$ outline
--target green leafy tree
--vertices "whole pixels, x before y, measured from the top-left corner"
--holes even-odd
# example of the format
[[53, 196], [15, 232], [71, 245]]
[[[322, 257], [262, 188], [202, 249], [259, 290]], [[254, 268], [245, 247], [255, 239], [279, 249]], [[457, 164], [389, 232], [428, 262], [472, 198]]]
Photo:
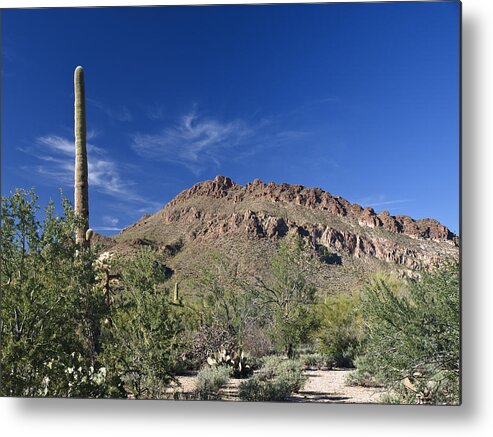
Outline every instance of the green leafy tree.
[[269, 309], [271, 318], [270, 331], [273, 339], [279, 348], [285, 352], [289, 357], [293, 357], [295, 347], [310, 340], [313, 333], [317, 326], [317, 319], [315, 315], [316, 289], [309, 281], [309, 277], [314, 267], [313, 262], [305, 246], [305, 241], [297, 235], [281, 241], [279, 249], [273, 258], [271, 264], [272, 278], [267, 282], [257, 277], [255, 290], [260, 298], [261, 303]]
[[103, 359], [109, 372], [119, 377], [123, 382], [125, 391], [136, 398], [164, 398], [164, 390], [173, 378], [177, 358], [180, 352], [182, 324], [179, 316], [174, 310], [170, 301], [169, 290], [165, 288], [166, 274], [164, 267], [156, 253], [149, 249], [141, 251], [132, 258], [118, 260], [116, 267], [121, 276], [121, 289], [112, 307], [108, 325], [105, 331]]
[[76, 255], [79, 248], [75, 241], [75, 232], [78, 222], [68, 201], [64, 198], [62, 202], [64, 213], [62, 217], [56, 216], [52, 201], [46, 209], [44, 221], [38, 221], [37, 196], [31, 191], [18, 190], [10, 196], [2, 198], [1, 223], [1, 270], [2, 300], [0, 330], [2, 344], [1, 357], [1, 394], [7, 396], [104, 396], [104, 384], [101, 378], [83, 377], [75, 380], [68, 370], [76, 365], [79, 374], [97, 375], [101, 364], [97, 360], [97, 354], [100, 347], [99, 337], [100, 321], [106, 310], [95, 281], [93, 265], [95, 254], [89, 249]]
[[200, 297], [196, 309], [201, 315], [201, 325], [208, 327], [214, 327], [227, 332], [235, 339], [236, 347], [242, 347], [246, 332], [250, 327], [262, 322], [267, 315], [258, 304], [258, 298], [245, 287], [245, 275], [240, 271], [238, 264], [223, 254], [214, 253], [208, 258], [207, 268], [202, 269], [193, 284], [195, 291]]
[[344, 295], [337, 295], [328, 297], [323, 304], [318, 305], [318, 315], [320, 326], [317, 332], [320, 352], [331, 357], [337, 365], [349, 367], [353, 366], [353, 360], [364, 338], [365, 333], [364, 328], [364, 321], [360, 307], [360, 299], [358, 294], [354, 294], [350, 296]]
[[410, 283], [407, 288], [398, 287], [381, 278], [370, 282], [362, 295], [362, 308], [368, 327], [368, 337], [363, 357], [358, 362], [359, 371], [367, 372], [374, 376], [382, 383], [393, 390], [403, 402], [420, 402], [447, 404], [455, 404], [459, 402], [460, 347], [460, 331], [459, 264], [454, 261], [431, 272], [424, 274], [421, 280]]

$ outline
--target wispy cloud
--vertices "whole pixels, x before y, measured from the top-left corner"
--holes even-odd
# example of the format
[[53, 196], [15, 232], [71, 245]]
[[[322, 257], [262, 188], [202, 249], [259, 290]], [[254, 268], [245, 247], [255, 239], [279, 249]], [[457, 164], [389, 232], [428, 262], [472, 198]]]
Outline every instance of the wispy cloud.
[[[92, 144], [88, 144], [88, 178], [89, 186], [99, 192], [129, 202], [137, 203], [143, 206], [156, 209], [162, 206], [155, 202], [149, 201], [137, 193], [134, 189], [134, 184], [122, 176], [118, 163], [108, 157], [103, 149]], [[36, 157], [40, 162], [29, 169], [46, 178], [65, 186], [72, 186], [73, 182], [75, 153], [73, 141], [57, 135], [48, 135], [37, 138], [35, 146], [28, 149], [20, 149], [24, 152]]]
[[119, 221], [119, 220], [117, 217], [109, 216], [106, 215], [102, 217], [102, 221], [104, 225], [114, 227], [118, 225]]
[[197, 175], [204, 166], [212, 163], [216, 165], [220, 165], [220, 155], [226, 149], [233, 148], [253, 134], [253, 130], [244, 122], [240, 120], [236, 120], [225, 122], [209, 117], [201, 117], [194, 110], [180, 118], [178, 122], [156, 134], [149, 134], [137, 133], [132, 136], [132, 147], [140, 155], [144, 157], [179, 163], [184, 165]]
[[254, 123], [239, 119], [226, 121], [209, 116], [201, 115], [194, 110], [181, 117], [172, 125], [166, 127], [157, 133], [143, 133], [139, 132], [132, 135], [132, 148], [142, 157], [181, 164], [190, 170], [193, 174], [198, 175], [211, 166], [219, 167], [224, 159], [234, 159], [232, 152], [242, 156], [246, 156], [254, 154], [267, 145], [273, 146], [286, 141], [299, 138], [307, 133], [294, 130], [265, 130], [273, 124], [267, 119]]
[[398, 199], [394, 200], [391, 200], [379, 202], [375, 202], [369, 204], [372, 206], [383, 206], [387, 205], [400, 204], [405, 203], [412, 202], [412, 199]]
[[356, 203], [362, 204], [360, 205], [367, 207], [367, 206], [376, 207], [393, 205], [406, 203], [413, 202], [413, 199], [406, 199], [408, 198], [400, 199], [388, 199], [386, 195], [382, 194], [376, 196], [369, 196]]
[[102, 226], [95, 226], [93, 229], [96, 231], [119, 231], [123, 229], [124, 228], [118, 227], [119, 219], [116, 217], [105, 215], [106, 216], [102, 216], [101, 220], [102, 222]]
[[[37, 143], [41, 146], [45, 146], [53, 152], [62, 154], [66, 156], [74, 156], [74, 141], [60, 136], [54, 135], [48, 135], [37, 138]], [[88, 143], [87, 146], [88, 153], [94, 152], [99, 154], [103, 154], [103, 150], [92, 144]], [[93, 139], [96, 135], [95, 131], [91, 131], [87, 133], [87, 139]]]
[[113, 227], [97, 226], [96, 226], [92, 228], [95, 231], [120, 231], [124, 228]]

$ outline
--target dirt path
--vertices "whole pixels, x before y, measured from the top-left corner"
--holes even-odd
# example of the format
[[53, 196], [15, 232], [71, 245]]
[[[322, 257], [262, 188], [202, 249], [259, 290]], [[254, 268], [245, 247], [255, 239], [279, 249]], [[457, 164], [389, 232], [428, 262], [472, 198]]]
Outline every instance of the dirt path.
[[[377, 403], [382, 393], [382, 389], [346, 385], [345, 380], [354, 370], [341, 369], [339, 370], [305, 370], [304, 372], [308, 379], [303, 389], [288, 400], [292, 402], [338, 403]], [[230, 379], [226, 387], [221, 390], [223, 400], [234, 401], [239, 401], [238, 391], [239, 385], [242, 380], [236, 379]], [[196, 377], [192, 375], [188, 376], [179, 376], [178, 379], [181, 385], [180, 391], [184, 393], [189, 393], [193, 392], [196, 382]]]
[[382, 393], [382, 389], [376, 388], [369, 388], [357, 386], [350, 386], [346, 384], [346, 378], [354, 371], [352, 370], [340, 369], [342, 370], [307, 370], [303, 373], [309, 377], [303, 389], [292, 397], [290, 401], [297, 402], [338, 403], [377, 403]]

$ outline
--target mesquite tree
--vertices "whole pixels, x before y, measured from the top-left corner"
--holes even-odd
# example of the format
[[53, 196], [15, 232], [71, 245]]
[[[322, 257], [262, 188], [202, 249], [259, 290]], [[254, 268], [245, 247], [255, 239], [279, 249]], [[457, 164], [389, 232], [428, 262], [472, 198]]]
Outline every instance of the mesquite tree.
[[89, 243], [89, 239], [85, 237], [88, 230], [89, 210], [88, 203], [88, 169], [86, 139], [86, 120], [85, 97], [84, 72], [83, 67], [79, 66], [75, 69], [74, 76], [75, 112], [75, 186], [74, 200], [75, 213], [82, 220], [76, 231], [76, 242], [82, 247], [87, 247]]

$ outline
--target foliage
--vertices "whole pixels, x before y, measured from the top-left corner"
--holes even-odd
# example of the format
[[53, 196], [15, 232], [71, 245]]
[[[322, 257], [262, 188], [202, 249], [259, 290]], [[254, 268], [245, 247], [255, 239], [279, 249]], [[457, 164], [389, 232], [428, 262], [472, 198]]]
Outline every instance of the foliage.
[[1, 260], [2, 300], [0, 330], [2, 341], [1, 370], [1, 394], [5, 396], [107, 396], [98, 379], [90, 376], [82, 383], [74, 383], [67, 375], [66, 370], [75, 366], [88, 375], [101, 367], [97, 355], [101, 347], [99, 336], [101, 321], [107, 311], [100, 291], [95, 281], [93, 266], [95, 255], [90, 249], [77, 253], [78, 247], [75, 241], [75, 230], [79, 224], [67, 199], [62, 200], [64, 215], [59, 218], [55, 213], [52, 201], [46, 208], [44, 222], [39, 222], [37, 218], [37, 196], [31, 191], [18, 190], [10, 196], [2, 198], [1, 225]]
[[[63, 361], [58, 357], [45, 363], [46, 368], [42, 382], [42, 386], [38, 390], [37, 395], [58, 397], [60, 396], [92, 398], [109, 397], [121, 397], [124, 393], [121, 381], [117, 378], [109, 378], [105, 367], [99, 366], [97, 369], [92, 366], [88, 367], [84, 358], [81, 354], [73, 352], [73, 353], [63, 358], [69, 361]], [[63, 380], [64, 384], [60, 384], [60, 380]]]
[[333, 358], [330, 356], [319, 353], [306, 353], [300, 355], [299, 358], [303, 364], [305, 368], [311, 369], [322, 370], [331, 369], [335, 364]]
[[[244, 284], [245, 278], [237, 263], [225, 255], [216, 252], [211, 254], [207, 260], [207, 265], [202, 268], [193, 284], [195, 291], [200, 297], [200, 305], [197, 309], [201, 315], [201, 325], [221, 327], [232, 335], [236, 340], [237, 346], [241, 347], [247, 330], [258, 323], [265, 317], [256, 301], [255, 296], [245, 290]], [[228, 348], [225, 344], [221, 346]]]
[[382, 384], [377, 381], [375, 377], [366, 370], [365, 362], [364, 361], [364, 357], [356, 357], [355, 362], [355, 366], [357, 370], [353, 371], [346, 379], [346, 384], [351, 386], [370, 387], [382, 387]]
[[131, 393], [136, 397], [147, 396], [158, 397], [162, 389], [171, 379], [176, 355], [179, 351], [177, 336], [181, 329], [178, 316], [172, 312], [167, 291], [163, 285], [165, 269], [153, 252], [143, 252], [131, 260], [121, 260], [114, 268], [119, 269], [119, 287], [122, 293], [111, 302], [106, 293], [104, 277], [108, 267], [101, 268], [101, 263], [97, 258], [97, 248], [82, 248], [76, 242], [75, 235], [82, 219], [75, 214], [66, 198], [62, 200], [63, 216], [56, 216], [52, 202], [46, 208], [44, 221], [37, 221], [37, 198], [34, 192], [18, 191], [2, 199], [1, 232], [1, 263], [2, 297], [0, 332], [2, 341], [1, 370], [1, 394], [7, 396], [107, 397], [121, 397]]
[[188, 345], [186, 352], [184, 353], [184, 357], [191, 368], [199, 368], [206, 362], [208, 357], [215, 352], [223, 348], [228, 349], [234, 349], [237, 345], [237, 341], [234, 335], [222, 325], [201, 325], [193, 334], [192, 338]]
[[197, 385], [194, 393], [196, 398], [200, 400], [215, 400], [220, 399], [220, 389], [226, 385], [229, 379], [230, 374], [230, 370], [228, 367], [220, 366], [214, 366], [212, 367], [205, 367], [198, 372], [197, 377]]
[[271, 318], [270, 333], [275, 344], [291, 358], [294, 354], [294, 348], [309, 341], [317, 325], [314, 306], [316, 301], [315, 288], [308, 280], [309, 273], [313, 267], [303, 240], [299, 235], [281, 241], [279, 249], [273, 258], [271, 266], [272, 272], [272, 278], [269, 284], [258, 278], [256, 290], [262, 304], [269, 309]]
[[368, 325], [368, 337], [363, 356], [359, 364], [360, 371], [366, 371], [395, 392], [402, 402], [418, 403], [453, 404], [459, 403], [460, 324], [459, 273], [459, 264], [454, 261], [431, 272], [424, 274], [422, 279], [411, 283], [404, 289], [379, 278], [368, 283], [362, 296], [362, 310]]
[[173, 378], [174, 371], [181, 344], [178, 335], [182, 329], [180, 320], [173, 311], [168, 292], [164, 287], [165, 275], [165, 268], [160, 262], [158, 255], [149, 248], [145, 248], [132, 258], [119, 260], [118, 269], [121, 273], [122, 291], [111, 312], [111, 325], [106, 334], [104, 353], [104, 361], [108, 369], [121, 377], [126, 391], [136, 398], [159, 398], [163, 396], [165, 387]]
[[251, 378], [241, 383], [239, 389], [239, 395], [241, 400], [248, 401], [286, 401], [294, 392], [298, 392], [304, 385], [306, 378], [303, 374], [303, 363], [299, 360], [285, 359], [275, 356], [271, 356], [264, 359], [264, 365], [260, 371]]
[[318, 256], [321, 262], [326, 264], [333, 265], [342, 265], [342, 260], [341, 256], [336, 253], [330, 252], [329, 251], [326, 246], [322, 246], [318, 248]]
[[350, 296], [342, 295], [331, 296], [326, 299], [324, 303], [318, 306], [318, 316], [320, 321], [320, 325], [317, 335], [319, 342], [318, 348], [321, 353], [332, 357], [335, 365], [343, 367], [352, 367], [354, 358], [359, 347], [364, 338], [364, 322], [359, 305], [359, 296], [356, 294]]
[[257, 359], [270, 354], [273, 354], [275, 351], [273, 343], [270, 337], [266, 331], [265, 327], [255, 325], [251, 325], [246, 328], [244, 335], [243, 342], [242, 342], [244, 349], [248, 351], [251, 358]]

